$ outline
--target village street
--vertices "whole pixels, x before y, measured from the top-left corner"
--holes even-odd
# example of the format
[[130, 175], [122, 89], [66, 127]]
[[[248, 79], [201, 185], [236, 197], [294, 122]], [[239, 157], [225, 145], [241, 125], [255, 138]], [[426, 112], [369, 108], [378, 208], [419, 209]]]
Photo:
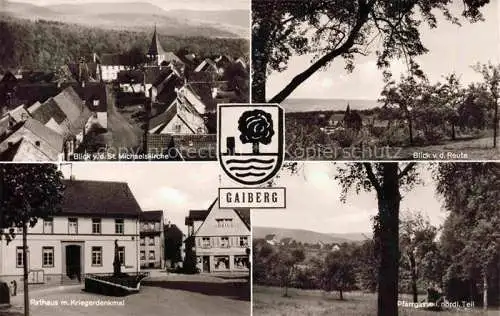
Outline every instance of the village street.
[[[30, 303], [30, 311], [32, 316], [99, 315], [107, 315], [111, 316], [128, 315], [132, 316], [139, 315], [232, 315], [242, 314], [246, 310], [250, 311], [250, 289], [246, 278], [241, 274], [211, 275], [206, 274], [190, 275], [155, 273], [143, 281], [139, 293], [123, 297], [115, 297], [98, 295], [82, 292], [83, 285], [75, 285], [45, 289], [33, 290], [30, 294], [30, 300], [45, 300], [46, 305], [44, 306], [35, 302]], [[8, 315], [22, 315], [23, 311], [22, 307], [23, 297], [22, 294], [12, 298], [12, 307]], [[97, 301], [114, 301], [123, 305], [107, 306], [82, 306], [87, 302], [94, 302]], [[81, 302], [81, 306], [61, 306], [60, 302], [64, 301], [71, 302]], [[58, 302], [60, 306], [46, 306], [52, 302]]]

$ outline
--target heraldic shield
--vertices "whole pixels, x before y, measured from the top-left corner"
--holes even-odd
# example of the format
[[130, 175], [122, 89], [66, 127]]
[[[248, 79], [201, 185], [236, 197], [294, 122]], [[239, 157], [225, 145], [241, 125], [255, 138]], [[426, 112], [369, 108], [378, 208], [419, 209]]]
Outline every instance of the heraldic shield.
[[284, 110], [277, 104], [218, 104], [218, 159], [223, 169], [228, 176], [239, 183], [247, 185], [256, 185], [261, 184], [273, 178], [280, 169], [284, 159]]

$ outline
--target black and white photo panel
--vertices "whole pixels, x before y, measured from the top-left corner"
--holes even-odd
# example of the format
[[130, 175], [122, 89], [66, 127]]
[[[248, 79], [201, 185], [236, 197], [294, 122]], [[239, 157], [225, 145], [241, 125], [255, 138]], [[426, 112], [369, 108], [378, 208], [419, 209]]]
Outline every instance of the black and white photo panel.
[[286, 130], [287, 160], [492, 160], [500, 158], [498, 135], [498, 112], [500, 61], [498, 0], [483, 1], [353, 0], [252, 0], [252, 100], [257, 103], [268, 102], [281, 104], [286, 111]]
[[148, 161], [216, 160], [216, 112], [218, 103], [245, 103], [249, 102], [250, 68], [250, 0], [214, 0], [210, 1], [148, 0], [135, 2], [128, 0], [1, 0], [0, 8], [0, 161]]

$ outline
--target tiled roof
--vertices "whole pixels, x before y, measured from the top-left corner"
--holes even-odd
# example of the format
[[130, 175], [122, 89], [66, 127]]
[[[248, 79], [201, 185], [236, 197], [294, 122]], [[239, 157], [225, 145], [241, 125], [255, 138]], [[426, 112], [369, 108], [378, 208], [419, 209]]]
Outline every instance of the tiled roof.
[[123, 70], [118, 72], [117, 77], [117, 81], [120, 83], [143, 83], [144, 79], [144, 74], [142, 71], [138, 70]]
[[165, 59], [165, 61], [170, 62], [178, 63], [180, 64], [184, 64], [184, 62], [174, 53], [169, 51], [164, 53]]
[[51, 147], [60, 152], [64, 151], [63, 150], [64, 141], [61, 135], [49, 128], [45, 126], [41, 123], [33, 119], [30, 118], [24, 122], [24, 128], [29, 130], [49, 144]]
[[181, 155], [183, 160], [202, 160], [213, 161], [217, 159], [216, 152], [216, 134], [189, 134], [185, 135], [173, 135], [172, 138], [173, 145], [178, 151]]
[[177, 114], [178, 113], [178, 109], [177, 104], [173, 103], [163, 112], [151, 118], [150, 119], [149, 125], [150, 129], [152, 129], [161, 125], [165, 125], [169, 123]]
[[209, 85], [205, 83], [197, 83], [191, 82], [193, 83], [187, 83], [186, 88], [193, 92], [205, 105], [205, 111], [207, 112], [211, 112], [216, 111], [217, 107], [217, 104], [215, 100], [212, 96], [212, 85]]
[[16, 122], [20, 122], [24, 121], [30, 116], [26, 109], [25, 109], [24, 105], [21, 105], [16, 108], [10, 111], [9, 110], [9, 114]]
[[129, 217], [138, 218], [141, 214], [141, 209], [130, 189], [127, 183], [121, 182], [110, 182], [82, 180], [64, 180], [65, 188], [63, 195], [62, 210], [62, 215], [69, 215], [113, 217]]
[[84, 105], [82, 100], [80, 99], [78, 95], [72, 87], [68, 87], [62, 92], [53, 98], [54, 101], [58, 106], [64, 113], [68, 119], [70, 123], [71, 132], [75, 135], [84, 129], [86, 123], [91, 116], [91, 112], [88, 107]]
[[[71, 85], [78, 95], [81, 100], [85, 100], [85, 103], [90, 110], [96, 112], [107, 112], [107, 100], [106, 87], [105, 83], [97, 82], [87, 82], [83, 88], [81, 84], [75, 83]], [[96, 106], [94, 106], [94, 100], [98, 100], [100, 103]]]
[[207, 161], [212, 161], [216, 160], [216, 134], [196, 134], [182, 135], [160, 134], [148, 134], [148, 153], [153, 154], [167, 154], [171, 155], [166, 160], [194, 160], [198, 161], [202, 160]]
[[199, 64], [197, 68], [196, 66], [195, 72], [205, 71], [212, 70], [217, 70], [217, 66], [215, 62], [212, 60], [208, 58], [207, 58]]
[[143, 221], [150, 221], [161, 222], [163, 217], [163, 211], [161, 210], [155, 210], [153, 211], [145, 211], [141, 212], [140, 216], [140, 220]]

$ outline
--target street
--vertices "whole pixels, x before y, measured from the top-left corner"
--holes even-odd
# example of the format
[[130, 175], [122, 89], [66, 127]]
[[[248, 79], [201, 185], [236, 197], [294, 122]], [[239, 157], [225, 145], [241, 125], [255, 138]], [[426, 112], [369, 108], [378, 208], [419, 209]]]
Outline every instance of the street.
[[[198, 275], [156, 274], [142, 282], [140, 293], [122, 297], [114, 297], [91, 294], [82, 291], [83, 286], [66, 286], [37, 290], [33, 290], [30, 296], [30, 315], [38, 316], [95, 315], [117, 316], [122, 315], [222, 315], [250, 315], [250, 286], [243, 275], [228, 274], [216, 276], [205, 274]], [[6, 315], [22, 315], [23, 294], [12, 298], [11, 302], [13, 306]], [[103, 304], [116, 304], [113, 306], [89, 306], [99, 301]], [[63, 306], [65, 300], [67, 305]]]

